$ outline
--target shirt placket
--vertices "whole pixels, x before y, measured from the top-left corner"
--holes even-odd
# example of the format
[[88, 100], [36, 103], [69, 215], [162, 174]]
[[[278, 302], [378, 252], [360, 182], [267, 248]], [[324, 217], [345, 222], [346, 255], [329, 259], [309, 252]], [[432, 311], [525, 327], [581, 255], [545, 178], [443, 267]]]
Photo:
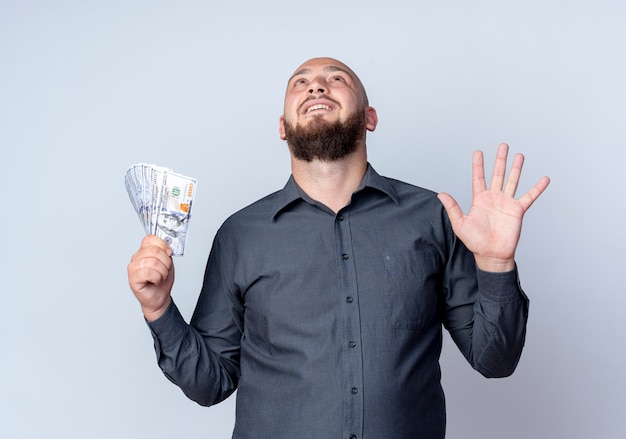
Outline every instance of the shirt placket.
[[350, 225], [350, 209], [344, 209], [335, 217], [335, 239], [339, 278], [339, 288], [343, 335], [342, 343], [343, 373], [344, 423], [343, 438], [350, 439], [359, 439], [363, 437], [363, 409], [364, 405], [363, 368], [361, 341], [361, 329], [359, 301], [354, 255], [352, 244]]

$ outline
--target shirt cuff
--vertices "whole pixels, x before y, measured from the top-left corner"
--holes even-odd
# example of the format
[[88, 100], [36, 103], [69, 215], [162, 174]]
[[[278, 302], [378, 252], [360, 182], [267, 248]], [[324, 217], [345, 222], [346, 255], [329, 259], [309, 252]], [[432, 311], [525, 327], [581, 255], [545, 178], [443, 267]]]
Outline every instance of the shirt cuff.
[[186, 331], [188, 326], [174, 302], [172, 301], [166, 310], [164, 314], [157, 319], [151, 322], [146, 321], [153, 337], [156, 349], [158, 353], [180, 343], [180, 341]]
[[493, 272], [488, 272], [477, 268], [477, 280], [479, 289], [483, 296], [491, 300], [503, 302], [521, 299], [528, 300], [521, 287], [516, 266], [512, 271], [499, 273]]

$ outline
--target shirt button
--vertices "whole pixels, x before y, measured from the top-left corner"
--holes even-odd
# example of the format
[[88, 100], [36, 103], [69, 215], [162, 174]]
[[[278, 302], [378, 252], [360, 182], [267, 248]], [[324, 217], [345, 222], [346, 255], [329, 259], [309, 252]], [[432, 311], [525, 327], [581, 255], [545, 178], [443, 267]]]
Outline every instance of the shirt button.
[[358, 393], [358, 389], [355, 387], [354, 387], [351, 389], [351, 393], [355, 395]]
[[351, 348], [355, 348], [356, 346], [356, 342], [354, 341], [350, 341], [349, 340], [348, 345]]
[[340, 215], [338, 217], [337, 215], [337, 220], [339, 221], [343, 221], [344, 219], [344, 217]]
[[341, 257], [344, 261], [345, 260], [349, 259], [349, 255], [345, 253], [341, 255]]
[[346, 302], [349, 303], [353, 303], [353, 298], [349, 296], [346, 298]]
[[350, 439], [357, 439], [357, 436], [353, 434], [350, 436]]

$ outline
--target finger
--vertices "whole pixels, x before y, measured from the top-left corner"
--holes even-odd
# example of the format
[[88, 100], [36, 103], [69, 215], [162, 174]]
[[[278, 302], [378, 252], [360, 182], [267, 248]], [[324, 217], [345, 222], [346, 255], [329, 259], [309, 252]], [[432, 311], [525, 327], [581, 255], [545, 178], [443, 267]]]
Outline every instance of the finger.
[[463, 219], [464, 215], [462, 210], [454, 198], [450, 195], [446, 193], [438, 193], [438, 199], [440, 200], [450, 219], [451, 223], [455, 224]]
[[549, 177], [545, 176], [540, 179], [530, 191], [520, 198], [519, 203], [526, 212], [535, 201], [545, 190], [548, 186], [550, 182]]
[[514, 197], [517, 190], [523, 166], [524, 160], [524, 156], [521, 154], [516, 154], [514, 158], [506, 185], [504, 189], [504, 193], [510, 197]]
[[502, 191], [504, 183], [506, 172], [506, 165], [509, 147], [505, 142], [499, 145], [496, 155], [496, 158], [494, 166], [490, 185], [490, 189], [497, 191]]
[[158, 285], [167, 277], [173, 265], [173, 261], [171, 255], [171, 250], [168, 246], [164, 250], [158, 241], [163, 241], [157, 238], [156, 245], [149, 244], [153, 240], [146, 236], [142, 244], [143, 246], [131, 257], [131, 261], [128, 266], [128, 271], [129, 281], [134, 288], [139, 288], [143, 286], [147, 283], [151, 283]]
[[173, 265], [173, 261], [171, 255], [171, 250], [166, 244], [167, 248], [163, 250], [162, 246], [152, 245], [140, 248], [140, 250], [131, 257], [131, 261], [135, 262], [139, 264], [144, 260], [154, 259], [157, 260], [164, 266], [168, 269]]
[[155, 235], [149, 234], [144, 237], [141, 244], [141, 248], [145, 248], [153, 246], [157, 247], [165, 251], [168, 255], [172, 255], [172, 251], [170, 247], [164, 240], [160, 238]]
[[[154, 270], [146, 268], [142, 268], [135, 271], [135, 275], [131, 279], [131, 287], [134, 291], [141, 292], [148, 286], [152, 286], [153, 285], [158, 287], [162, 285], [167, 278], [165, 275], [157, 270]], [[149, 289], [145, 291], [150, 291]]]
[[131, 262], [128, 267], [129, 282], [134, 291], [135, 290], [139, 291], [148, 284], [161, 285], [168, 277], [171, 269], [171, 265], [165, 264], [157, 258], [151, 257], [149, 258], [137, 259]]
[[472, 189], [474, 194], [481, 192], [486, 190], [486, 183], [484, 173], [484, 159], [482, 151], [475, 151], [473, 155], [472, 170]]
[[146, 278], [144, 278], [152, 284], [159, 285], [167, 279], [169, 272], [170, 267], [162, 262], [156, 258], [148, 258], [140, 261], [138, 271], [145, 274]]

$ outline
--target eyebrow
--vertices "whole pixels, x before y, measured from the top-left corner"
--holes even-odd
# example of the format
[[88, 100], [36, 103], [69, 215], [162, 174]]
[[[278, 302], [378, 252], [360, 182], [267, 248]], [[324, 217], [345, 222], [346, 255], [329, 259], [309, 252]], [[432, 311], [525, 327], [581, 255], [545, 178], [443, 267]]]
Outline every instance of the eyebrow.
[[[350, 77], [353, 82], [354, 78], [352, 74], [347, 70], [337, 66], [331, 65], [326, 67], [323, 70], [326, 72], [342, 72], [346, 74]], [[288, 83], [291, 83], [292, 79], [297, 76], [303, 75], [311, 73], [311, 69], [307, 68], [299, 70], [295, 73], [289, 78]]]

